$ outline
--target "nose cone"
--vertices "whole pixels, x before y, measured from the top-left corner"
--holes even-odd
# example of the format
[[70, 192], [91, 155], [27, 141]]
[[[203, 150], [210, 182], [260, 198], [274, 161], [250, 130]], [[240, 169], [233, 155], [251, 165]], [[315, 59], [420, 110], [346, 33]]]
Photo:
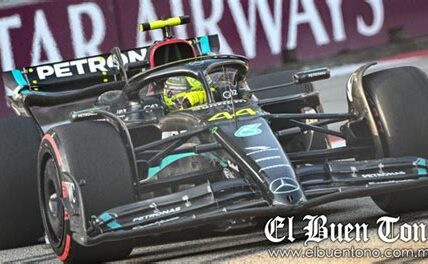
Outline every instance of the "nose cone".
[[256, 175], [252, 175], [256, 182], [260, 186], [266, 191], [271, 199], [273, 204], [294, 204], [304, 199], [303, 192], [297, 179], [293, 168], [289, 160], [265, 119], [259, 117], [243, 120], [239, 120], [237, 127], [234, 121], [220, 126], [221, 131], [225, 133], [232, 146], [246, 165], [251, 173]]

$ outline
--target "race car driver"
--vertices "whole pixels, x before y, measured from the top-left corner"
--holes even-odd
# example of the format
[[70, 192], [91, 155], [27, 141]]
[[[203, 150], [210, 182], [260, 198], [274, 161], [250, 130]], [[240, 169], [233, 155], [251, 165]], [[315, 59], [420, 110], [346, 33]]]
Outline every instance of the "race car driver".
[[[163, 100], [169, 111], [184, 110], [196, 106], [202, 105], [207, 103], [207, 96], [202, 83], [194, 78], [186, 76], [177, 76], [175, 77], [171, 77], [166, 80], [164, 84], [163, 95]], [[245, 93], [247, 86], [242, 83], [239, 85], [234, 84], [228, 81], [224, 81], [215, 80], [217, 81], [208, 80], [212, 94], [213, 93], [215, 101], [222, 101], [237, 97], [240, 92], [243, 99], [248, 99]], [[238, 87], [242, 88], [238, 91]]]
[[163, 100], [169, 111], [184, 110], [199, 105], [206, 104], [207, 100], [207, 96], [203, 86], [201, 82], [191, 77], [185, 76], [175, 76], [167, 79], [164, 84], [163, 95]]

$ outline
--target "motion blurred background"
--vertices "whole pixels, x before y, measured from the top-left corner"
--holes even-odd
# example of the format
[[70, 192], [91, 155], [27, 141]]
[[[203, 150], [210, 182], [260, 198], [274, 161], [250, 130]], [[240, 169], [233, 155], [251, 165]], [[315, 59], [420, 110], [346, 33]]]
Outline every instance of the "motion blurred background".
[[[186, 26], [182, 26], [174, 28], [177, 38], [187, 38], [196, 35], [219, 34], [222, 53], [232, 53], [244, 55], [251, 59], [252, 74], [275, 71], [283, 69], [323, 65], [331, 66], [369, 60], [374, 60], [408, 51], [428, 49], [428, 1], [414, 0], [356, 0], [352, 1], [338, 0], [125, 0], [95, 0], [91, 1], [73, 0], [42, 1], [38, 0], [1, 0], [0, 5], [0, 64], [2, 71], [33, 65], [105, 53], [115, 46], [125, 49], [149, 45], [154, 40], [162, 38], [161, 31], [153, 31], [146, 33], [138, 33], [137, 23], [186, 14], [191, 17], [192, 23]], [[10, 115], [11, 112], [1, 99], [0, 104], [0, 117]], [[0, 97], [4, 98], [4, 91], [0, 88]]]

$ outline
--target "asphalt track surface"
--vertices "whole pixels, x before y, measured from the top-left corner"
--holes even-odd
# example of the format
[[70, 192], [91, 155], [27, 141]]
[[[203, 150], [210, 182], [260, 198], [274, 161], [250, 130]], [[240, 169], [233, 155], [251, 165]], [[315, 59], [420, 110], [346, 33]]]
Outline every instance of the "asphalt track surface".
[[[287, 262], [293, 259], [281, 259], [271, 258], [267, 253], [267, 249], [275, 246], [276, 249], [295, 249], [304, 248], [303, 226], [307, 222], [302, 222], [303, 216], [295, 216], [295, 232], [297, 240], [292, 243], [282, 243], [274, 245], [266, 240], [263, 234], [262, 226], [242, 234], [235, 234], [221, 237], [196, 239], [189, 241], [167, 244], [153, 245], [149, 242], [145, 246], [135, 249], [130, 257], [122, 262], [126, 263], [151, 262], [184, 263], [223, 262], [233, 263], [240, 262], [250, 263], [271, 262], [277, 261]], [[369, 243], [351, 244], [325, 242], [315, 245], [321, 247], [334, 247], [341, 248], [353, 246], [364, 248], [423, 248], [428, 246], [420, 243], [401, 243], [389, 244], [379, 241], [376, 234], [376, 220], [386, 214], [377, 208], [370, 198], [355, 199], [339, 201], [314, 208], [307, 213], [313, 215], [326, 215], [331, 223], [367, 223], [369, 227]], [[332, 72], [332, 79], [316, 82], [315, 86], [320, 92], [325, 112], [343, 112], [347, 110], [345, 96], [346, 90], [345, 85], [350, 72], [358, 67], [358, 65], [350, 65], [345, 67], [335, 68]], [[29, 247], [0, 251], [0, 263], [59, 263], [47, 244]], [[402, 60], [386, 61], [377, 66], [373, 70], [407, 65], [416, 66], [428, 73], [428, 57], [415, 57]], [[398, 263], [420, 261], [428, 261], [428, 259], [408, 257], [407, 258], [353, 259], [347, 260], [354, 262]], [[401, 215], [400, 222], [413, 223], [428, 223], [428, 211]], [[319, 259], [315, 262], [342, 262], [344, 259]], [[300, 263], [312, 262], [310, 259], [298, 259]]]

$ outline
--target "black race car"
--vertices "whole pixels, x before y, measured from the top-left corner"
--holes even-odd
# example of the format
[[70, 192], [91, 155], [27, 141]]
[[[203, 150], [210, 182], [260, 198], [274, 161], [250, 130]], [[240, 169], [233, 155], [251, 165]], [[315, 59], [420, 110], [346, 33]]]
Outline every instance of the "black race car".
[[[0, 248], [31, 244], [45, 233], [50, 244], [60, 260], [67, 262], [102, 261], [124, 258], [130, 253], [138, 238], [185, 230], [202, 228], [220, 232], [251, 227], [268, 216], [300, 213], [311, 207], [341, 199], [369, 196], [386, 212], [397, 213], [427, 208], [428, 186], [427, 170], [428, 142], [424, 133], [428, 128], [428, 83], [426, 75], [417, 68], [407, 67], [384, 70], [364, 75], [371, 63], [360, 68], [349, 77], [347, 88], [348, 113], [323, 113], [317, 92], [313, 91], [310, 82], [330, 77], [328, 69], [273, 74], [247, 81], [248, 62], [246, 58], [233, 55], [218, 55], [218, 41], [215, 35], [185, 40], [173, 39], [171, 27], [188, 22], [186, 16], [140, 25], [143, 30], [162, 28], [166, 39], [148, 47], [126, 51], [115, 49], [109, 54], [11, 71], [3, 74], [10, 104], [20, 117], [0, 120], [1, 214]], [[171, 79], [190, 79], [196, 84], [183, 92], [188, 101], [182, 108], [173, 109], [166, 99], [165, 87]], [[345, 139], [346, 147], [331, 148], [328, 140], [330, 135]], [[186, 96], [189, 90], [202, 97], [204, 103]], [[327, 125], [342, 122], [340, 131], [330, 130]]]

